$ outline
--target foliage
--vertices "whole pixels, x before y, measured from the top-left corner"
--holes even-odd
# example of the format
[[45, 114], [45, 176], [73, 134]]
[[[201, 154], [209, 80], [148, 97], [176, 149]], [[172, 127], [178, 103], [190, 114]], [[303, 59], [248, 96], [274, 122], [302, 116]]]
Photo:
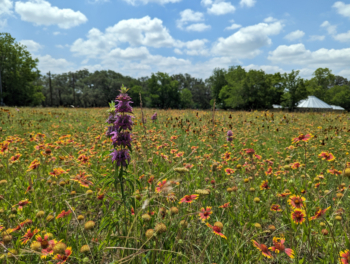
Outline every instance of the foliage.
[[40, 105], [42, 101], [44, 101], [44, 96], [41, 92], [41, 87], [35, 83], [40, 74], [37, 68], [38, 59], [33, 59], [30, 54], [26, 49], [26, 47], [17, 43], [14, 38], [13, 39], [9, 33], [0, 33], [0, 71], [3, 93], [4, 104], [14, 106], [14, 105], [21, 106], [25, 105], [30, 106]]

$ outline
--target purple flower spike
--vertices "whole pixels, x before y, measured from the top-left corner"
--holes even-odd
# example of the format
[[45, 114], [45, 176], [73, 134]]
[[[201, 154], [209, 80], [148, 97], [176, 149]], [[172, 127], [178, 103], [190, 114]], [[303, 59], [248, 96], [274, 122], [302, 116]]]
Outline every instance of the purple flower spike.
[[117, 166], [121, 166], [125, 167], [129, 164], [130, 160], [129, 150], [125, 149], [121, 149], [123, 150], [115, 150], [110, 154], [112, 157], [112, 163], [116, 161], [117, 162]]
[[233, 140], [232, 135], [233, 137], [233, 133], [230, 129], [227, 133], [227, 141], [231, 142]]
[[154, 121], [157, 120], [157, 113], [154, 113], [152, 117], [150, 118]]

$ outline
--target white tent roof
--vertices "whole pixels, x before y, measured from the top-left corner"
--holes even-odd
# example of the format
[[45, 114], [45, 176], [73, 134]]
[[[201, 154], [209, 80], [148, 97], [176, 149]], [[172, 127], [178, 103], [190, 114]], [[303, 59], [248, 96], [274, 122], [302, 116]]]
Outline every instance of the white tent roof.
[[272, 108], [276, 108], [274, 109], [278, 108], [282, 108], [282, 106], [280, 105], [273, 104], [272, 106], [274, 107]]
[[345, 109], [339, 106], [331, 105], [331, 107], [335, 110], [345, 110]]
[[297, 107], [300, 108], [318, 108], [329, 109], [333, 109], [332, 106], [331, 106], [314, 96], [308, 96], [308, 98], [300, 101]]

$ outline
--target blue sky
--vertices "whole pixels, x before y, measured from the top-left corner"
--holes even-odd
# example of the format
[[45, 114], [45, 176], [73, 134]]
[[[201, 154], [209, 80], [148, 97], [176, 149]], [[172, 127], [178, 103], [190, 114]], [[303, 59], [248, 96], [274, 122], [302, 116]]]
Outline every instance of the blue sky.
[[251, 69], [262, 70], [266, 73], [289, 73], [293, 70], [300, 70], [299, 76], [309, 80], [317, 67], [328, 68], [335, 74], [350, 79], [350, 3], [340, 1], [322, 0], [297, 0], [293, 1], [279, 0], [89, 0], [0, 0], [0, 31], [9, 33], [39, 59], [39, 70], [44, 74], [48, 72], [61, 73], [86, 68], [90, 71], [109, 69], [135, 78], [148, 76], [159, 71], [170, 74], [188, 73], [194, 77], [205, 79], [211, 75], [214, 69], [240, 65], [248, 71]]

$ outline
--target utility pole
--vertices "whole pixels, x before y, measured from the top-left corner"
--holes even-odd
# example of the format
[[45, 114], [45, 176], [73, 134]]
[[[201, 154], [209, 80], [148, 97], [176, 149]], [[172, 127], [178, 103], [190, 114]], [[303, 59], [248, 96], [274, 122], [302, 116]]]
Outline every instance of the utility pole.
[[48, 74], [49, 76], [49, 83], [50, 93], [51, 107], [53, 106], [52, 90], [51, 81], [51, 77], [50, 70]]

